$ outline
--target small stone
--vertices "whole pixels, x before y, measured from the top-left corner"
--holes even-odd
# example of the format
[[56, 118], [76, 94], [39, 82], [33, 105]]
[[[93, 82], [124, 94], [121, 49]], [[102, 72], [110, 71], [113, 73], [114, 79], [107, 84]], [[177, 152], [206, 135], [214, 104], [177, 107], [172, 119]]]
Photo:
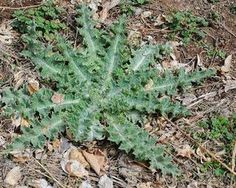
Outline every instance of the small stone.
[[8, 174], [7, 174], [5, 179], [4, 182], [12, 186], [15, 186], [19, 180], [20, 180], [22, 176], [20, 167], [16, 166], [18, 167], [15, 167], [8, 172]]
[[93, 188], [87, 181], [83, 181], [79, 187], [80, 188]]
[[142, 13], [142, 9], [140, 8], [136, 8], [135, 11], [135, 13], [133, 13], [137, 16], [141, 14]]
[[108, 175], [103, 175], [100, 179], [98, 185], [99, 188], [113, 188], [113, 183], [112, 179], [107, 176]]
[[147, 18], [151, 16], [152, 14], [152, 12], [150, 11], [144, 11], [142, 14], [143, 19], [144, 18]]

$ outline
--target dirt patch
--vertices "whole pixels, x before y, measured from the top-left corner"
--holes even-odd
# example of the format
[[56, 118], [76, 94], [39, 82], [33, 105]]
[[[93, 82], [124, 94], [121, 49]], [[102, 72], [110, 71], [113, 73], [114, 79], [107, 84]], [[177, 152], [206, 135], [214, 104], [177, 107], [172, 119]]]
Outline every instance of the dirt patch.
[[1, 0], [0, 5], [0, 13], [1, 11], [0, 18], [0, 22], [2, 18], [3, 19], [10, 18], [13, 12], [18, 9], [24, 9], [32, 7], [37, 6], [43, 1], [41, 0], [21, 0], [17, 1]]

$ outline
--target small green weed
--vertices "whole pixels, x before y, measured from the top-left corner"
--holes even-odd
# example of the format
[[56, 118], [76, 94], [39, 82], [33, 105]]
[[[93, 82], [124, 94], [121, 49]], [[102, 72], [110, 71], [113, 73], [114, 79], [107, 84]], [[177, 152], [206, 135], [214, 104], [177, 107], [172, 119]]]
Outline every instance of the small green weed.
[[234, 5], [231, 5], [230, 10], [231, 13], [235, 15], [236, 15], [236, 4], [232, 4]]
[[208, 58], [219, 58], [223, 60], [225, 59], [227, 54], [224, 50], [217, 48], [214, 47], [210, 45], [205, 43], [205, 42], [200, 41], [198, 44], [206, 51], [206, 54]]
[[149, 2], [149, 0], [131, 0], [134, 4], [139, 5], [141, 5]]
[[198, 17], [194, 15], [190, 12], [186, 11], [187, 12], [176, 12], [167, 17], [167, 24], [165, 24], [172, 32], [171, 36], [172, 38], [176, 36], [176, 35], [181, 38], [184, 44], [188, 44], [192, 39], [201, 39], [205, 36], [204, 32], [199, 28], [208, 26], [208, 23], [204, 18]]
[[121, 12], [125, 14], [132, 15], [134, 13], [135, 9], [135, 7], [141, 5], [145, 4], [149, 2], [149, 0], [128, 0], [128, 1], [126, 0], [122, 0], [120, 6]]
[[212, 20], [214, 22], [215, 21], [219, 21], [221, 17], [219, 13], [214, 11], [211, 11], [209, 15], [209, 20]]
[[215, 48], [211, 48], [207, 50], [207, 56], [211, 58], [214, 57], [219, 57], [221, 59], [225, 59], [226, 57], [226, 52], [220, 49]]
[[208, 2], [213, 4], [216, 3], [220, 2], [220, 0], [208, 0]]
[[131, 15], [134, 13], [135, 7], [130, 4], [126, 2], [122, 2], [124, 3], [121, 3], [120, 7], [121, 11], [122, 14]]
[[129, 1], [125, 1], [128, 2], [129, 4], [136, 5], [140, 5], [145, 4], [149, 2], [149, 0], [127, 0]]
[[215, 175], [216, 176], [223, 176], [226, 171], [224, 168], [222, 168], [221, 164], [215, 161], [211, 161], [209, 162], [205, 162], [200, 169], [202, 171], [200, 172], [206, 173], [210, 170], [213, 170], [213, 172]]
[[[212, 118], [211, 119], [202, 121], [198, 123], [199, 127], [203, 128], [203, 131], [195, 133], [193, 138], [201, 140], [201, 142], [208, 140], [215, 144], [216, 143], [222, 143], [217, 146], [217, 148], [221, 150], [220, 151], [224, 150], [226, 152], [224, 155], [224, 161], [225, 163], [229, 163], [231, 161], [231, 157], [235, 142], [236, 132], [236, 115], [232, 115], [234, 116], [228, 118], [226, 117], [220, 116]], [[214, 170], [213, 171], [216, 176], [221, 176], [226, 172], [223, 168], [219, 163], [215, 161], [214, 162], [210, 161], [212, 162], [205, 162], [202, 167], [201, 170], [202, 172], [206, 172], [210, 169]]]
[[231, 119], [221, 116], [220, 116], [216, 118], [212, 118], [209, 120], [207, 120], [199, 122], [199, 126], [209, 131], [207, 132], [209, 133], [205, 132], [210, 139], [215, 140], [215, 139], [218, 140], [225, 142], [225, 144], [227, 143], [231, 144], [234, 141], [236, 133], [236, 129], [235, 124], [236, 122], [234, 117]]
[[40, 7], [36, 9], [20, 10], [15, 12], [13, 16], [14, 16], [15, 20], [12, 24], [15, 29], [19, 32], [24, 34], [27, 33], [31, 33], [33, 27], [33, 30], [37, 31], [35, 34], [40, 37], [44, 37], [47, 41], [54, 39], [55, 37], [55, 33], [56, 33], [66, 28], [66, 25], [60, 21], [60, 16], [64, 10], [54, 5], [52, 1], [48, 1], [47, 4], [43, 5]]

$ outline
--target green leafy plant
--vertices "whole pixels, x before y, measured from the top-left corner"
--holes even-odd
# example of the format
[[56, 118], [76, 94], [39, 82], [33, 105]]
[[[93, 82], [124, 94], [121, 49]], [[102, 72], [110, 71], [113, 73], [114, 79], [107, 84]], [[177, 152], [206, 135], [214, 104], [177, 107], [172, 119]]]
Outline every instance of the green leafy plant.
[[217, 48], [202, 41], [201, 40], [198, 44], [200, 48], [201, 46], [206, 52], [207, 57], [210, 58], [217, 58], [221, 60], [224, 60], [225, 59], [227, 54], [223, 49]]
[[230, 12], [235, 15], [236, 15], [236, 4], [234, 2], [234, 4], [230, 6]]
[[208, 130], [208, 134], [206, 131], [205, 134], [207, 134], [209, 138], [214, 140], [215, 139], [220, 140], [226, 143], [232, 144], [232, 143], [234, 140], [236, 134], [235, 123], [236, 123], [235, 118], [229, 118], [221, 116], [213, 118], [212, 118], [209, 120], [207, 120], [199, 122], [199, 126], [203, 127], [203, 128]]
[[215, 175], [216, 176], [223, 176], [226, 172], [224, 168], [222, 168], [221, 164], [219, 162], [215, 161], [208, 161], [210, 162], [206, 162], [202, 165], [201, 170], [201, 171], [205, 173], [209, 171], [209, 170], [213, 170], [213, 172]]
[[169, 16], [167, 18], [167, 24], [163, 24], [166, 26], [173, 32], [171, 36], [174, 37], [177, 35], [181, 38], [184, 44], [188, 44], [193, 38], [198, 39], [202, 39], [204, 36], [204, 32], [199, 28], [208, 26], [208, 23], [204, 18], [198, 17], [194, 15], [190, 12], [187, 11], [183, 12], [178, 12], [180, 11], [173, 13]]
[[135, 4], [144, 4], [148, 2], [150, 0], [131, 0], [131, 2], [133, 2]]
[[145, 4], [149, 2], [149, 0], [122, 0], [120, 6], [121, 12], [126, 14], [131, 15], [133, 14], [135, 10], [135, 6], [137, 6]]
[[211, 11], [209, 14], [209, 20], [213, 22], [214, 23], [216, 21], [220, 21], [221, 17], [219, 13], [214, 11]]
[[21, 53], [33, 62], [45, 83], [53, 83], [51, 88], [41, 86], [40, 90], [31, 95], [27, 89], [27, 85], [16, 91], [11, 88], [4, 91], [2, 101], [3, 110], [5, 115], [10, 116], [23, 117], [31, 126], [21, 128], [22, 134], [15, 139], [11, 147], [19, 149], [31, 146], [38, 147], [43, 147], [47, 139], [53, 139], [66, 130], [71, 133], [74, 140], [82, 142], [96, 139], [100, 140], [106, 138], [120, 145], [120, 149], [133, 153], [137, 159], [149, 161], [152, 168], [160, 169], [164, 173], [177, 174], [178, 170], [172, 163], [170, 157], [166, 156], [163, 147], [157, 144], [155, 138], [150, 136], [141, 126], [147, 114], [161, 114], [175, 116], [187, 114], [187, 110], [171, 98], [180, 90], [186, 88], [213, 74], [212, 70], [187, 73], [183, 70], [175, 73], [167, 71], [163, 74], [157, 69], [156, 64], [163, 56], [169, 53], [171, 49], [169, 45], [146, 45], [135, 51], [127, 58], [124, 52], [126, 41], [123, 17], [108, 30], [96, 30], [95, 23], [92, 19], [88, 8], [84, 6], [79, 9], [76, 21], [84, 44], [79, 48], [74, 48], [72, 44], [63, 37], [57, 36], [53, 44], [46, 44], [40, 41], [40, 37], [34, 34], [38, 29], [34, 27], [30, 34], [24, 36], [24, 41], [27, 41], [27, 49]]
[[[209, 119], [201, 120], [198, 124], [198, 126], [202, 129], [198, 129], [200, 130], [194, 132], [193, 135], [194, 139], [200, 142], [201, 143], [207, 143], [207, 146], [209, 150], [214, 151], [214, 153], [221, 153], [220, 157], [222, 162], [226, 164], [230, 164], [232, 160], [232, 154], [234, 149], [235, 143], [236, 129], [235, 124], [236, 126], [236, 115], [234, 114], [228, 117], [225, 117], [221, 115], [216, 115], [213, 117]], [[200, 168], [201, 172], [205, 173], [211, 171], [217, 177], [225, 179], [229, 179], [232, 178], [231, 173], [230, 173], [217, 161], [207, 161], [202, 164]]]
[[63, 9], [62, 9], [54, 4], [53, 1], [47, 1], [47, 3], [43, 5], [36, 9], [20, 10], [16, 11], [13, 15], [15, 19], [14, 20], [12, 24], [14, 28], [18, 30], [21, 33], [30, 33], [33, 26], [35, 29], [35, 34], [39, 36], [43, 36], [44, 38], [48, 40], [52, 40], [54, 37], [56, 32], [57, 32], [63, 29], [66, 29], [66, 25], [62, 22], [60, 20], [60, 16], [63, 12]]
[[209, 3], [213, 3], [214, 4], [220, 2], [220, 0], [208, 0]]
[[[218, 142], [217, 149], [221, 151], [225, 151], [224, 157], [222, 158], [226, 164], [230, 162], [232, 159], [231, 160], [233, 149], [235, 144], [236, 128], [235, 129], [236, 121], [236, 115], [230, 116], [232, 117], [217, 116], [210, 119], [204, 120], [199, 122], [198, 125], [200, 127], [204, 130], [200, 131], [199, 131], [194, 134], [194, 138], [198, 140], [202, 140], [199, 142], [204, 142], [208, 139], [208, 144], [209, 146], [213, 145], [214, 146]], [[209, 169], [213, 170], [214, 174], [217, 176], [221, 176], [228, 173], [226, 173], [226, 172], [219, 162], [213, 161], [209, 161], [211, 162], [205, 162], [202, 167], [201, 170], [204, 172], [208, 171]]]
[[123, 0], [122, 3], [126, 3], [132, 5], [141, 5], [149, 2], [149, 0], [130, 0], [126, 1], [128, 0], [125, 1]]

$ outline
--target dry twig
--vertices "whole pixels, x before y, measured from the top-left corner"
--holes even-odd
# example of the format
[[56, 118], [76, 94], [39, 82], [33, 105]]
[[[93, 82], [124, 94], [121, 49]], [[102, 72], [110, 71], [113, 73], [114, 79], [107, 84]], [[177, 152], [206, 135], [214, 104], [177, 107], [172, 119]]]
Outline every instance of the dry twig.
[[51, 178], [52, 179], [62, 188], [66, 188], [63, 184], [62, 186], [62, 182], [61, 184], [51, 173], [47, 168], [42, 165], [39, 161], [35, 159], [36, 163], [46, 172], [48, 173], [48, 174]]
[[236, 140], [235, 142], [234, 149], [232, 155], [232, 171], [234, 171], [235, 167], [236, 153]]
[[236, 34], [232, 31], [224, 24], [220, 22], [217, 23], [223, 28], [230, 34], [236, 38]]
[[26, 6], [16, 7], [4, 6], [0, 6], [0, 9], [7, 10], [16, 10], [23, 9], [36, 8], [42, 5], [44, 3], [39, 3], [41, 4], [33, 5]]

